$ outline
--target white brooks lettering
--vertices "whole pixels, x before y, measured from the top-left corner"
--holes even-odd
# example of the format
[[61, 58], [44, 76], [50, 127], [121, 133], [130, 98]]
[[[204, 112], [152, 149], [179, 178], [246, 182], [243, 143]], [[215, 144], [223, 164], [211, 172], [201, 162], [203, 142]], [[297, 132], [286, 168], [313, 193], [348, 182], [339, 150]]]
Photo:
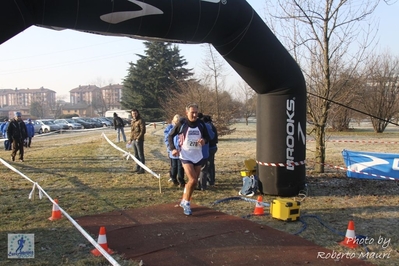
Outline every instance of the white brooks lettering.
[[287, 164], [286, 169], [289, 170], [294, 170], [295, 166], [292, 164], [294, 161], [295, 142], [294, 138], [295, 128], [295, 122], [293, 118], [294, 118], [295, 114], [295, 100], [293, 100], [287, 99], [286, 104], [286, 113], [287, 117], [286, 132], [287, 133], [286, 140], [286, 162]]
[[142, 9], [143, 10], [135, 11], [126, 11], [114, 12], [106, 14], [100, 16], [100, 19], [104, 21], [112, 24], [116, 24], [122, 22], [132, 19], [145, 16], [152, 15], [156, 15], [163, 14], [163, 11], [149, 4], [145, 3], [135, 0], [128, 0], [128, 1], [137, 5], [141, 7]]
[[363, 156], [371, 159], [373, 161], [369, 162], [366, 162], [356, 163], [348, 166], [348, 170], [349, 169], [353, 171], [358, 171], [360, 172], [367, 168], [379, 165], [389, 164], [389, 162], [385, 160], [372, 156], [361, 154], [356, 155], [359, 156]]

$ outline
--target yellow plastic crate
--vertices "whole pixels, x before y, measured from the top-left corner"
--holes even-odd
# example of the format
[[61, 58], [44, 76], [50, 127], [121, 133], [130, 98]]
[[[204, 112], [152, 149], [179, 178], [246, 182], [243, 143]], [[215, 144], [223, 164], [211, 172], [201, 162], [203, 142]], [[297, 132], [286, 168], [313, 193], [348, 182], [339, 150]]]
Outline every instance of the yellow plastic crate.
[[291, 199], [279, 198], [277, 198], [272, 201], [270, 205], [270, 213], [272, 216], [274, 218], [285, 221], [295, 221], [299, 219], [300, 213], [300, 203], [299, 201], [295, 201]]

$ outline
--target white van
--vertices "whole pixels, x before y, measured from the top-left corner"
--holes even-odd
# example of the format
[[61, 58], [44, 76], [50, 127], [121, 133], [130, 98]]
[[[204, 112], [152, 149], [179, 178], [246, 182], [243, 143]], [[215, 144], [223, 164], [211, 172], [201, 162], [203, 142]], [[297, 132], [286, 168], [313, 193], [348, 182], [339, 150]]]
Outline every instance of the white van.
[[108, 117], [113, 118], [113, 114], [115, 113], [120, 117], [129, 121], [133, 120], [132, 119], [131, 112], [130, 110], [110, 110], [105, 112], [105, 117]]

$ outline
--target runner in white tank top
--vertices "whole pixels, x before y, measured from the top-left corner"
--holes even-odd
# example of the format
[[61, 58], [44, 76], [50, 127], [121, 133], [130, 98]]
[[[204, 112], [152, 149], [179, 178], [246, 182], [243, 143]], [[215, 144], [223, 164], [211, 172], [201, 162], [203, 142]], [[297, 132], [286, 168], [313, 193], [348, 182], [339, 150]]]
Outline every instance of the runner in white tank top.
[[203, 157], [202, 152], [202, 145], [199, 144], [199, 142], [202, 137], [202, 135], [198, 127], [194, 128], [192, 128], [188, 127], [187, 131], [182, 144], [181, 147], [180, 155], [180, 159], [193, 162], [194, 164], [199, 162]]
[[[193, 192], [197, 185], [199, 176], [203, 162], [202, 147], [205, 143], [209, 142], [209, 137], [205, 126], [201, 129], [201, 124], [199, 124], [204, 122], [198, 120], [198, 104], [189, 104], [186, 108], [186, 112], [187, 120], [178, 122], [169, 134], [169, 144], [172, 151], [172, 155], [175, 156], [179, 155], [186, 175], [187, 175], [188, 181], [185, 186], [182, 199], [180, 205], [183, 209], [185, 215], [192, 215], [190, 204], [190, 200]], [[174, 136], [179, 135], [180, 141], [180, 147], [175, 147], [173, 141]], [[184, 132], [179, 130], [184, 128]]]

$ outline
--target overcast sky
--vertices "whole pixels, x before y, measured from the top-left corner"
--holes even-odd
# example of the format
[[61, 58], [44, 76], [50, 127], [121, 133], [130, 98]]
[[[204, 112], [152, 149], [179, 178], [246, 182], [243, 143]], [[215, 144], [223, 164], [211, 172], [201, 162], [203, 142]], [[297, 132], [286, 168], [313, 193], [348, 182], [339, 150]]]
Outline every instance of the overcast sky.
[[[0, 89], [29, 88], [34, 89], [42, 87], [57, 91], [57, 97], [66, 96], [65, 100], [69, 100], [69, 91], [81, 85], [93, 84], [99, 86], [110, 84], [122, 83], [129, 67], [129, 62], [134, 62], [139, 58], [134, 54], [144, 54], [144, 47], [142, 41], [124, 37], [118, 37], [102, 36], [69, 30], [57, 31], [36, 27], [32, 27], [0, 45]], [[391, 6], [380, 5], [375, 15], [380, 21], [378, 36], [380, 40], [379, 45], [384, 48], [389, 48], [393, 54], [399, 55], [399, 36], [397, 28], [399, 24], [399, 2]], [[194, 72], [200, 72], [206, 54], [204, 44], [190, 45], [192, 44], [179, 45], [183, 57], [189, 62], [188, 68], [194, 68]], [[241, 80], [226, 62], [225, 72], [228, 76], [227, 81], [234, 85]], [[264, 1], [260, 0], [247, 0], [262, 18], [264, 16]]]

